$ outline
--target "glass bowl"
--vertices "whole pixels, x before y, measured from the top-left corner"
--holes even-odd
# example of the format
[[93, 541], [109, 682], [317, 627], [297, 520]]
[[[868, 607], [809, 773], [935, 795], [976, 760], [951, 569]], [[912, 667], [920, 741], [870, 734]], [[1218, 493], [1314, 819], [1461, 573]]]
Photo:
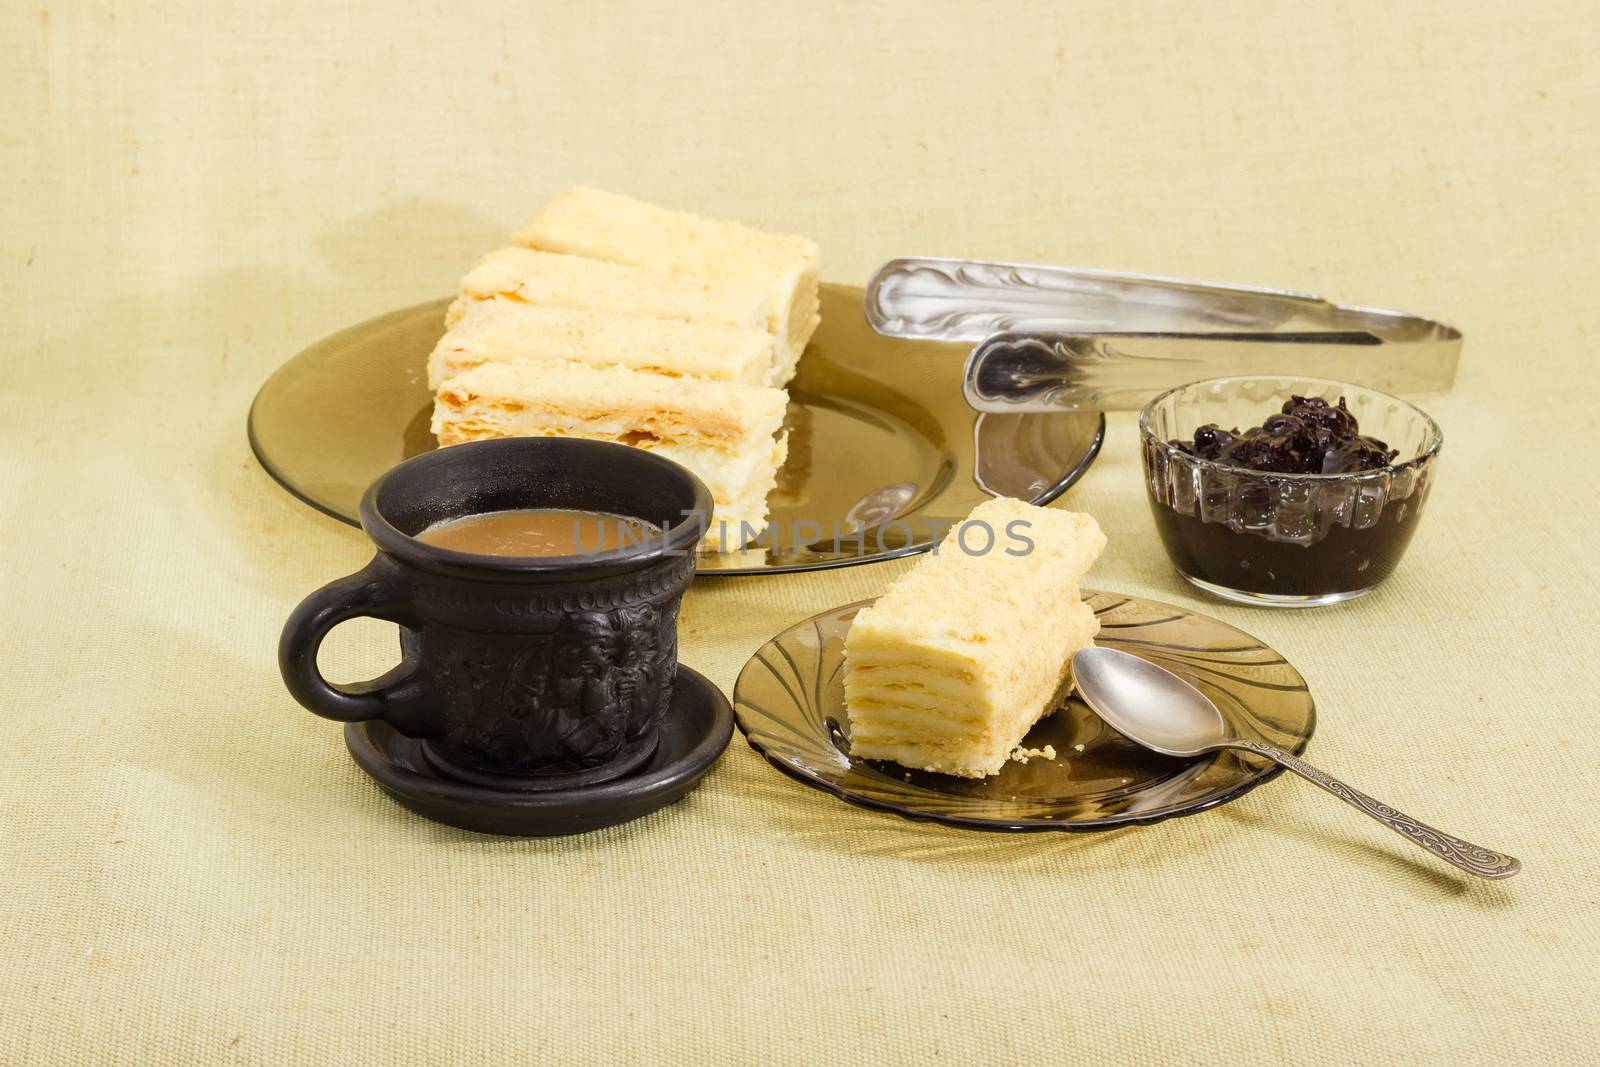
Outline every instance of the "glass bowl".
[[[1230, 601], [1277, 606], [1317, 606], [1364, 596], [1393, 572], [1416, 530], [1442, 443], [1442, 431], [1427, 413], [1399, 398], [1360, 386], [1323, 379], [1264, 376], [1239, 376], [1204, 380], [1172, 389], [1146, 404], [1139, 418], [1147, 491], [1161, 539], [1178, 572], [1194, 586]], [[1383, 440], [1399, 454], [1387, 467], [1344, 474], [1289, 474], [1247, 469], [1189, 455], [1172, 442], [1192, 439], [1197, 427], [1213, 423], [1226, 429], [1258, 426], [1293, 396], [1319, 397], [1334, 405], [1342, 395], [1362, 434]]]

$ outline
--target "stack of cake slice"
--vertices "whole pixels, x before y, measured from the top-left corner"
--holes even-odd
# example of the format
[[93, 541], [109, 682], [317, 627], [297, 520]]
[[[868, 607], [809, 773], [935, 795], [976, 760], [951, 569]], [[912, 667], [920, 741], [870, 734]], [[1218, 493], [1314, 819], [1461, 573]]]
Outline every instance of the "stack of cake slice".
[[1099, 628], [1095, 614], [1079, 597], [1079, 580], [1105, 547], [1105, 539], [1092, 516], [1038, 507], [1006, 497], [981, 503], [939, 546], [854, 619], [846, 639], [844, 682], [853, 757], [891, 760], [909, 767], [977, 779], [1000, 771], [1034, 724], [1053, 708], [1075, 652], [1091, 644]]
[[620, 441], [674, 458], [698, 474], [712, 492], [716, 510], [704, 549], [735, 548], [766, 525], [767, 499], [787, 450], [781, 427], [788, 394], [783, 391], [818, 320], [817, 246], [805, 238], [765, 233], [732, 223], [709, 221], [597, 190], [573, 189], [554, 195], [515, 233], [514, 246], [494, 251], [469, 272], [446, 316], [448, 331], [429, 358], [428, 377], [436, 396], [433, 430], [442, 445], [497, 436], [556, 435]]

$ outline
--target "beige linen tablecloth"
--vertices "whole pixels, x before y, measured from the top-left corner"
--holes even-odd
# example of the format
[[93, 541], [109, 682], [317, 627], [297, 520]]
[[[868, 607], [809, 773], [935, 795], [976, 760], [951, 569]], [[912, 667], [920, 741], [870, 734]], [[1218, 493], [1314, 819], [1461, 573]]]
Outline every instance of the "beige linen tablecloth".
[[[1224, 3], [749, 5], [30, 2], [2, 14], [0, 273], [11, 319], [0, 365], [0, 1061], [54, 1063], [672, 1061], [1593, 1062], [1600, 948], [1595, 699], [1597, 469], [1596, 250], [1600, 217], [1600, 15], [1592, 2]], [[571, 840], [497, 840], [428, 824], [384, 798], [347, 758], [336, 726], [302, 711], [282, 690], [272, 658], [281, 621], [301, 596], [368, 557], [362, 536], [297, 504], [254, 465], [243, 420], [258, 383], [305, 343], [369, 315], [443, 294], [545, 194], [576, 181], [817, 237], [833, 280], [861, 282], [887, 256], [924, 253], [1046, 261], [1290, 286], [1452, 318], [1469, 338], [1456, 390], [1429, 405], [1448, 435], [1440, 481], [1410, 558], [1381, 593], [1340, 609], [1281, 614], [1207, 603], [1177, 582], [1157, 545], [1140, 488], [1131, 417], [1114, 415], [1102, 458], [1063, 503], [1097, 514], [1110, 539], [1095, 585], [1199, 607], [1262, 636], [1304, 671], [1322, 711], [1312, 758], [1401, 808], [1525, 860], [1511, 883], [1469, 883], [1304, 782], [1285, 777], [1214, 813], [1111, 835], [990, 836], [918, 825], [850, 808], [781, 777], [736, 739], [699, 792], [645, 821]], [[814, 575], [697, 583], [684, 608], [682, 657], [726, 690], [762, 640], [814, 611], [876, 593], [903, 563]], [[393, 629], [373, 622], [339, 630], [328, 657], [347, 680], [391, 662]]]

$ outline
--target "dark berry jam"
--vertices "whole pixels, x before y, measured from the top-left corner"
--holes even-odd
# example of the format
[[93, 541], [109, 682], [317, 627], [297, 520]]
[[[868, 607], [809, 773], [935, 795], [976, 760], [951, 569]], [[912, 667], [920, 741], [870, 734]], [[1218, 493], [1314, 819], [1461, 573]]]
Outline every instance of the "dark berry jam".
[[[1226, 430], [1212, 423], [1198, 428], [1189, 442], [1146, 439], [1146, 469], [1156, 527], [1175, 566], [1189, 578], [1237, 592], [1287, 597], [1318, 597], [1371, 589], [1394, 570], [1413, 535], [1428, 486], [1432, 457], [1392, 467], [1397, 452], [1384, 442], [1364, 435], [1341, 397], [1335, 405], [1321, 399], [1296, 396], [1256, 428]], [[1294, 475], [1341, 475], [1333, 478], [1307, 478]]]
[[1385, 468], [1398, 454], [1383, 441], [1360, 434], [1357, 419], [1349, 412], [1343, 396], [1332, 406], [1323, 398], [1293, 396], [1278, 413], [1271, 415], [1260, 425], [1241, 432], [1238, 428], [1224, 430], [1212, 423], [1198, 427], [1191, 442], [1173, 440], [1171, 445], [1199, 458], [1255, 470], [1288, 473], [1338, 474]]

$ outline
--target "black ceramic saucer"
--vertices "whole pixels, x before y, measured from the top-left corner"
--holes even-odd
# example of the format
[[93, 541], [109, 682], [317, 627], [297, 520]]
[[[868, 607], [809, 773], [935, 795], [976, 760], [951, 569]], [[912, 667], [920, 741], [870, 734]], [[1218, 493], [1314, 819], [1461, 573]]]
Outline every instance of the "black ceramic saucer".
[[524, 836], [552, 836], [582, 833], [630, 821], [674, 803], [694, 789], [725, 749], [732, 734], [733, 714], [724, 694], [700, 674], [680, 664], [676, 675], [671, 704], [663, 719], [659, 742], [652, 757], [638, 771], [600, 784], [566, 790], [527, 791], [505, 790], [454, 780], [440, 775], [425, 757], [421, 742], [399, 734], [381, 720], [346, 725], [345, 741], [354, 760], [390, 796], [409, 809], [435, 821], [478, 832]]

